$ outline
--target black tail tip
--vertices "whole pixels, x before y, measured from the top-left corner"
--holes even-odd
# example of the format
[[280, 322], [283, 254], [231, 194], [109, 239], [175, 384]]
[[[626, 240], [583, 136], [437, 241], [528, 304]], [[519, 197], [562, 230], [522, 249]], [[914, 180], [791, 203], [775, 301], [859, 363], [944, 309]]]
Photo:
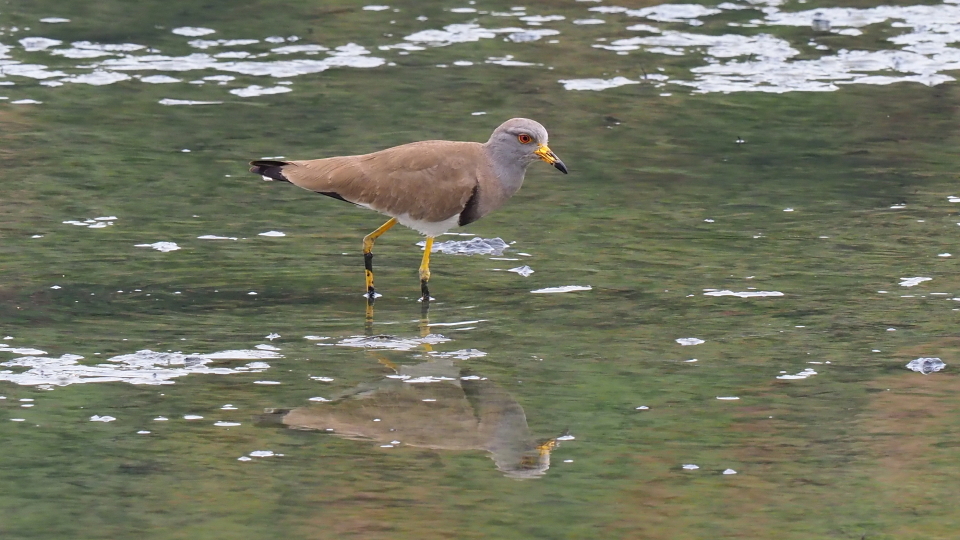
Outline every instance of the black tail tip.
[[266, 408], [264, 410], [264, 414], [253, 416], [254, 424], [262, 426], [283, 426], [283, 419], [290, 411], [290, 409]]
[[250, 162], [250, 172], [261, 175], [266, 179], [267, 178], [280, 181], [289, 182], [282, 174], [282, 168], [288, 164], [289, 162], [269, 160], [256, 160]]

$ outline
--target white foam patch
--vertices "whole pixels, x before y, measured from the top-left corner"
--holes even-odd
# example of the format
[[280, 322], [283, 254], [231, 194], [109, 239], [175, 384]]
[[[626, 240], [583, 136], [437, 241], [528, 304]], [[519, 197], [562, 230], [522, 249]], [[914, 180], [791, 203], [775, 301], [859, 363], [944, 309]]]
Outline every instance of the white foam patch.
[[696, 470], [700, 468], [698, 465], [694, 464], [683, 464], [681, 469], [688, 470]]
[[267, 457], [282, 456], [282, 454], [277, 454], [272, 451], [266, 450], [261, 450], [257, 451], [249, 452], [249, 456], [254, 457]]
[[[8, 76], [18, 76], [42, 80], [57, 77], [67, 76], [65, 72], [59, 71], [49, 71], [47, 66], [32, 64], [26, 64], [3, 62], [2, 71], [3, 75]], [[0, 58], [9, 58], [3, 53], [11, 49], [0, 45]], [[56, 81], [44, 81], [52, 83]], [[6, 84], [14, 84], [7, 82]]]
[[87, 218], [82, 221], [78, 220], [68, 220], [61, 222], [64, 224], [69, 224], [71, 225], [97, 229], [103, 228], [114, 225], [114, 221], [119, 219], [115, 216], [107, 216], [109, 217], [91, 218]]
[[238, 422], [218, 421], [213, 424], [214, 426], [221, 427], [232, 427], [239, 426], [242, 424]]
[[57, 24], [66, 23], [70, 22], [70, 19], [58, 17], [46, 17], [48, 18], [43, 18], [38, 21], [49, 24]]
[[683, 346], [687, 346], [698, 345], [704, 343], [706, 341], [698, 338], [690, 337], [688, 338], [679, 338], [674, 341]]
[[30, 52], [41, 51], [54, 46], [62, 44], [62, 41], [59, 40], [41, 37], [27, 37], [19, 40], [19, 42], [25, 51]]
[[474, 320], [457, 322], [441, 323], [430, 323], [430, 327], [448, 327], [474, 325], [482, 322], [486, 322], [488, 320], [481, 319], [479, 320]]
[[[612, 41], [609, 45], [597, 44], [593, 47], [617, 51], [626, 51], [637, 50], [646, 46], [648, 51], [653, 47], [662, 47], [685, 54], [687, 48], [706, 48], [707, 55], [719, 58], [726, 58], [759, 55], [761, 59], [782, 60], [800, 54], [784, 40], [765, 34], [754, 36], [744, 36], [731, 34], [715, 36], [675, 31], [666, 31], [659, 35], [636, 37]], [[651, 52], [662, 52], [660, 49]]]
[[[462, 241], [455, 241], [435, 242], [432, 247], [431, 253], [441, 253], [451, 255], [492, 255], [497, 256], [502, 255], [504, 250], [508, 249], [509, 245], [499, 237], [491, 239], [487, 239], [475, 237], [468, 240]], [[426, 242], [424, 241], [420, 241], [415, 245], [425, 248]]]
[[139, 79], [143, 82], [150, 84], [168, 84], [182, 82], [181, 79], [179, 79], [165, 75], [154, 75], [150, 76], [142, 77]]
[[121, 382], [150, 385], [173, 384], [173, 379], [191, 374], [207, 374], [224, 375], [240, 373], [258, 373], [270, 368], [269, 363], [255, 362], [235, 368], [213, 367], [208, 365], [216, 360], [277, 359], [284, 357], [276, 352], [255, 350], [238, 350], [189, 355], [178, 352], [155, 352], [147, 349], [135, 352], [106, 359], [106, 363], [91, 365], [79, 364], [83, 356], [68, 354], [57, 357], [25, 356], [5, 362], [0, 362], [0, 366], [14, 370], [0, 370], [0, 380], [27, 386], [49, 385], [56, 386], [67, 386], [73, 384], [104, 382]]
[[654, 33], [661, 33], [661, 30], [657, 27], [645, 24], [635, 24], [637, 25], [628, 26], [625, 30], [636, 31], [644, 31]]
[[285, 237], [286, 235], [285, 233], [278, 231], [266, 231], [268, 232], [259, 233], [258, 236], [271, 237]]
[[312, 44], [304, 44], [300, 45], [292, 45], [275, 48], [270, 51], [277, 54], [309, 53], [317, 53], [331, 50], [328, 48], [320, 45]]
[[337, 343], [338, 346], [406, 351], [409, 351], [424, 345], [433, 345], [447, 342], [452, 340], [439, 334], [430, 334], [421, 338], [402, 338], [384, 335], [374, 336], [356, 336], [345, 338]]
[[787, 374], [780, 375], [775, 378], [785, 380], [796, 380], [805, 379], [818, 374], [811, 368], [807, 368], [802, 371], [798, 373], [793, 375]]
[[203, 101], [183, 100], [177, 99], [165, 98], [158, 101], [159, 104], [167, 106], [177, 106], [184, 105], [188, 106], [201, 105], [215, 105], [222, 104], [222, 101]]
[[605, 20], [593, 18], [586, 19], [578, 19], [571, 21], [576, 25], [592, 25], [605, 24]]
[[18, 348], [12, 348], [5, 344], [0, 344], [0, 352], [6, 352], [19, 355], [44, 355], [49, 354], [45, 351], [33, 348], [22, 347]]
[[488, 29], [474, 23], [467, 24], [454, 24], [446, 26], [441, 30], [432, 29], [420, 31], [407, 36], [403, 39], [408, 42], [432, 46], [447, 46], [456, 43], [474, 42], [483, 39], [494, 39], [498, 34], [524, 32], [529, 31], [522, 28], [506, 28]]
[[56, 49], [51, 51], [51, 54], [72, 59], [85, 59], [109, 56], [116, 56], [116, 53], [103, 50], [78, 48], [67, 48], [65, 49]]
[[415, 377], [403, 376], [399, 378], [401, 378], [404, 383], [415, 384], [428, 384], [432, 383], [448, 381], [452, 381], [457, 380], [449, 377], [437, 376], [423, 376]]
[[172, 242], [166, 242], [163, 241], [150, 244], [138, 244], [134, 247], [146, 247], [154, 249], [162, 252], [166, 252], [175, 251], [181, 249], [176, 243]]
[[927, 281], [931, 281], [933, 279], [929, 277], [914, 277], [910, 278], [900, 278], [900, 282], [899, 285], [903, 287], [913, 287]]
[[[661, 5], [644, 8], [637, 10], [627, 10], [624, 14], [634, 17], [641, 17], [662, 22], [685, 22], [691, 25], [698, 26], [702, 24], [697, 18], [722, 13], [721, 9], [711, 8], [696, 4], [663, 4]], [[591, 8], [590, 12], [596, 10], [596, 8]]]
[[367, 5], [362, 8], [363, 10], [370, 11], [382, 11], [390, 9], [390, 6], [384, 5]]
[[259, 43], [259, 40], [255, 39], [233, 39], [229, 40], [225, 39], [220, 39], [216, 40], [192, 40], [188, 42], [188, 45], [195, 48], [202, 49], [206, 49], [211, 47], [236, 46], [250, 45]]
[[770, 297], [780, 297], [784, 296], [784, 293], [777, 291], [746, 291], [736, 292], [729, 290], [716, 290], [712, 291], [704, 292], [704, 296], [711, 296], [715, 297], [724, 296], [733, 296], [741, 298]]
[[506, 55], [502, 57], [491, 57], [486, 59], [484, 63], [512, 67], [521, 67], [538, 65], [533, 63], [515, 60], [513, 55]]
[[42, 102], [40, 101], [35, 100], [31, 99], [20, 99], [22, 100], [11, 101], [10, 103], [15, 105], [34, 104], [42, 104]]
[[627, 12], [629, 8], [617, 6], [601, 6], [599, 7], [589, 8], [589, 11], [594, 12], [602, 13], [606, 14], [621, 13]]
[[[777, 93], [796, 91], [835, 91], [845, 84], [884, 85], [907, 82], [933, 86], [954, 80], [952, 76], [940, 72], [957, 70], [960, 66], [960, 51], [953, 44], [960, 41], [960, 7], [953, 2], [938, 5], [886, 6], [865, 9], [847, 8], [822, 8], [799, 12], [784, 12], [776, 7], [780, 2], [774, 0], [761, 9], [765, 18], [728, 25], [751, 27], [814, 26], [837, 35], [854, 36], [863, 34], [858, 28], [886, 23], [894, 35], [886, 39], [892, 49], [867, 51], [838, 47], [836, 54], [827, 54], [815, 59], [793, 60], [800, 53], [783, 40], [763, 33], [751, 36], [733, 35], [707, 35], [667, 31], [661, 36], [634, 38], [594, 46], [625, 54], [641, 48], [651, 53], [678, 55], [703, 55], [706, 65], [691, 69], [694, 80], [670, 79], [671, 83], [693, 87], [696, 93], [754, 91]], [[719, 10], [691, 4], [665, 4], [631, 11], [617, 6], [590, 8], [599, 13], [619, 13], [667, 22], [686, 22], [695, 26], [703, 23], [697, 18], [717, 14]], [[628, 29], [658, 33], [659, 29], [645, 25], [637, 25]], [[728, 2], [717, 7], [724, 9], [740, 9], [752, 7]], [[818, 50], [829, 50], [826, 46], [818, 45]], [[721, 58], [738, 58], [725, 62]]]
[[585, 291], [592, 290], [592, 286], [569, 285], [567, 286], [551, 287], [534, 290], [530, 293], [539, 294], [564, 293], [568, 292]]
[[486, 352], [475, 349], [463, 349], [461, 350], [446, 352], [440, 352], [432, 351], [428, 352], [428, 355], [435, 358], [442, 358], [449, 359], [466, 360], [476, 358], [481, 358], [487, 356]]
[[565, 20], [567, 17], [560, 15], [527, 15], [525, 16], [521, 16], [520, 20], [530, 23], [538, 23], [551, 22]]
[[245, 88], [230, 90], [230, 93], [242, 97], [251, 97], [284, 93], [291, 92], [291, 88], [284, 86], [264, 87], [257, 85], [252, 85]]
[[217, 32], [214, 30], [209, 28], [197, 27], [177, 27], [179, 28], [174, 28], [171, 32], [178, 35], [192, 37], [197, 37], [211, 34]]
[[559, 35], [560, 31], [549, 29], [529, 29], [518, 32], [514, 32], [507, 35], [507, 39], [516, 43], [536, 41], [544, 37], [550, 36]]
[[129, 43], [119, 44], [102, 44], [85, 41], [71, 42], [71, 48], [57, 49], [50, 50], [51, 54], [73, 59], [85, 59], [109, 56], [117, 56], [123, 53], [145, 49], [147, 47], [143, 45]]
[[510, 272], [516, 273], [523, 277], [528, 277], [535, 272], [531, 267], [525, 265], [523, 266], [517, 267], [506, 270]]
[[328, 402], [332, 400], [329, 400], [329, 399], [317, 396], [318, 397], [312, 397], [308, 399], [308, 401], [317, 402]]
[[924, 374], [924, 375], [937, 372], [943, 369], [946, 365], [940, 358], [932, 357], [922, 357], [911, 361], [906, 366], [907, 369]]
[[281, 78], [317, 73], [337, 67], [373, 68], [385, 64], [385, 59], [368, 56], [365, 48], [352, 44], [348, 44], [331, 53], [333, 56], [320, 60], [301, 59], [276, 61], [235, 61], [223, 62], [218, 59], [226, 57], [222, 54], [214, 57], [204, 53], [195, 53], [187, 56], [175, 57], [154, 54], [138, 56], [129, 55], [124, 57], [104, 60], [94, 66], [115, 71], [145, 71], [149, 70], [175, 72], [202, 70], [215, 70], [255, 76], [270, 76]]
[[116, 418], [111, 416], [106, 415], [102, 416], [96, 415], [92, 415], [89, 420], [93, 422], [111, 422], [116, 420]]
[[96, 70], [90, 73], [78, 75], [61, 79], [62, 82], [67, 82], [85, 84], [96, 86], [100, 86], [112, 84], [123, 81], [130, 80], [130, 76], [125, 74], [100, 70]]
[[611, 79], [590, 78], [582, 79], [575, 79], [559, 80], [558, 82], [563, 85], [565, 90], [573, 90], [580, 91], [587, 90], [598, 91], [627, 85], [638, 84], [641, 82], [623, 77], [619, 76]]
[[718, 400], [731, 401], [738, 400], [741, 398], [734, 396], [717, 396], [716, 399]]

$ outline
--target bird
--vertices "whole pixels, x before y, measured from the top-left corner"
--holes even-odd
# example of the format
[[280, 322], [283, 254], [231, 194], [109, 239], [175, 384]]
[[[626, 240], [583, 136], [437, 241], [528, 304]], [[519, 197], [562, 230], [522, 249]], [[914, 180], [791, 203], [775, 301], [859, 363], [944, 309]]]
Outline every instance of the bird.
[[376, 298], [373, 270], [373, 246], [377, 238], [398, 223], [425, 235], [426, 241], [419, 273], [422, 302], [429, 302], [430, 259], [434, 238], [455, 227], [469, 224], [501, 207], [521, 188], [528, 165], [540, 159], [567, 175], [568, 168], [548, 146], [548, 132], [539, 122], [525, 118], [512, 118], [498, 126], [485, 143], [431, 140], [410, 143], [367, 154], [292, 161], [258, 160], [250, 162], [250, 171], [269, 181], [281, 181], [390, 216], [388, 221], [364, 237], [362, 247], [365, 269], [365, 295], [370, 303]]

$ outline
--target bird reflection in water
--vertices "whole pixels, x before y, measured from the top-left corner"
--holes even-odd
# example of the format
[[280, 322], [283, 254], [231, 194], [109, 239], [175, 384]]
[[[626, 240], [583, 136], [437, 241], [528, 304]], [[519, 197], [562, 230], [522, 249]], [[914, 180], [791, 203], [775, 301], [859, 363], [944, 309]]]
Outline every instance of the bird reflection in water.
[[[396, 365], [377, 351], [369, 351], [392, 372], [379, 381], [362, 383], [326, 402], [288, 410], [269, 410], [264, 419], [293, 429], [325, 431], [346, 439], [375, 441], [385, 445], [399, 440], [401, 445], [439, 450], [461, 451], [478, 450], [488, 451], [498, 470], [508, 477], [521, 479], [541, 477], [549, 469], [551, 453], [559, 445], [557, 437], [538, 440], [531, 435], [523, 408], [512, 395], [491, 381], [460, 366], [460, 361], [470, 357], [469, 351], [454, 353], [435, 353], [430, 344], [444, 338], [429, 332], [429, 323], [425, 316], [421, 322], [421, 337], [416, 348], [425, 352], [426, 361], [413, 365]], [[386, 349], [398, 342], [398, 337], [367, 335], [364, 342], [369, 347], [376, 347], [379, 340]]]

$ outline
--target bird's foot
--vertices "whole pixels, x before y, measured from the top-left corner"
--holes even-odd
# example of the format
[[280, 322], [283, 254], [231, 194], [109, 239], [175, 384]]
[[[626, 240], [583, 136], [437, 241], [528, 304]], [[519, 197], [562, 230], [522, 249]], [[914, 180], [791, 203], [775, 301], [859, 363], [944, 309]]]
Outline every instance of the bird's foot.
[[421, 297], [420, 302], [428, 302], [432, 299], [430, 295], [426, 279], [421, 279]]

